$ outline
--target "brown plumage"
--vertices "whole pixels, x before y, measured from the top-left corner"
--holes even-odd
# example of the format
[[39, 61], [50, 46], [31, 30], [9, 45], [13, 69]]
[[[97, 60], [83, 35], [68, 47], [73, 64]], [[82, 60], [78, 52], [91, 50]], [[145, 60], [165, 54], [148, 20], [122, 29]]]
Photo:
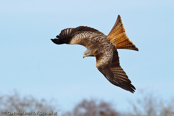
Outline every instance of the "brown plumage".
[[96, 58], [96, 66], [101, 73], [113, 84], [120, 87], [133, 93], [135, 91], [135, 87], [131, 84], [131, 82], [128, 78], [128, 77], [120, 65], [119, 60], [117, 49], [127, 49], [134, 50], [138, 51], [138, 49], [129, 39], [126, 34], [125, 29], [122, 23], [122, 21], [120, 15], [119, 15], [115, 24], [108, 36], [97, 30], [96, 29], [84, 26], [80, 26], [76, 28], [69, 28], [62, 30], [60, 34], [54, 39], [50, 39], [56, 44], [79, 44], [84, 46], [88, 49], [84, 52], [84, 57], [89, 56], [95, 56]]

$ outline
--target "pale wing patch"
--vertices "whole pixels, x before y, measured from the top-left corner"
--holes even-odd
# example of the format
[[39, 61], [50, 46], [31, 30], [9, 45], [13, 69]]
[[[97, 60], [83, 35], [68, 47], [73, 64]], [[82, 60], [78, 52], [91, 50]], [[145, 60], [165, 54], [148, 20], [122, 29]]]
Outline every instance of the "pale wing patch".
[[87, 41], [85, 42], [89, 42], [93, 41], [91, 40], [93, 37], [99, 35], [97, 33], [91, 32], [86, 31], [86, 32], [79, 33], [73, 36], [73, 37], [70, 42], [70, 44], [79, 44], [83, 45], [84, 42]]

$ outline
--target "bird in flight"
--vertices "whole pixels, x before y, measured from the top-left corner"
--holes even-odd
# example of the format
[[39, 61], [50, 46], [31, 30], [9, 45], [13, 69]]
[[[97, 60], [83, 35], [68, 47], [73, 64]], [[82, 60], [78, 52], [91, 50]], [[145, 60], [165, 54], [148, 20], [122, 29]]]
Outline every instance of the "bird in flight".
[[56, 44], [77, 44], [85, 46], [88, 49], [83, 53], [83, 58], [88, 56], [92, 56], [96, 57], [96, 66], [98, 69], [107, 79], [109, 81], [113, 84], [124, 89], [133, 93], [134, 93], [135, 89], [136, 89], [131, 83], [131, 82], [126, 74], [120, 65], [119, 60], [117, 49], [127, 49], [134, 50], [138, 51], [138, 48], [134, 45], [132, 41], [130, 41], [126, 34], [126, 32], [120, 16], [119, 14], [118, 17], [112, 29], [108, 35], [106, 35], [99, 31], [93, 28], [85, 26], [81, 26], [74, 28], [67, 28], [61, 31], [59, 35], [56, 36], [56, 38], [50, 40]]

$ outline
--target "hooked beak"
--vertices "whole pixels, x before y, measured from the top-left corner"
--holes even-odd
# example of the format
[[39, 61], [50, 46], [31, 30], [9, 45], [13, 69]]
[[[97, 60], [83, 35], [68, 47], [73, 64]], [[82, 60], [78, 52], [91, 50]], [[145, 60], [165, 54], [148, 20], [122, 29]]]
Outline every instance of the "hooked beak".
[[84, 58], [88, 55], [83, 55], [83, 59]]

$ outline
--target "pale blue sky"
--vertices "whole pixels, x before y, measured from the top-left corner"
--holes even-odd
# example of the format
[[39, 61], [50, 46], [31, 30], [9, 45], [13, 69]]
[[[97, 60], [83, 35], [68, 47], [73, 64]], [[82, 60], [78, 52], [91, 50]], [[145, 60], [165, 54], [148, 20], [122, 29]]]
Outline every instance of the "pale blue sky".
[[[90, 99], [91, 98], [102, 99], [108, 101], [110, 101], [115, 104], [117, 109], [125, 111], [130, 108], [128, 100], [134, 101], [139, 95], [139, 91], [142, 90], [152, 91], [162, 98], [167, 100], [174, 97], [173, 85], [174, 79], [174, 59], [173, 45], [174, 41], [173, 35], [174, 33], [174, 0], [141, 0], [143, 1], [137, 0], [132, 1], [128, 0], [124, 0], [120, 1], [116, 0], [89, 0], [85, 1], [77, 0], [73, 1], [67, 0], [14, 0], [0, 0], [0, 51], [1, 55], [0, 62], [0, 81], [1, 79], [0, 90], [0, 94], [9, 93], [16, 90], [23, 95], [33, 95], [39, 99], [44, 98], [49, 100], [53, 98], [56, 99], [61, 108], [66, 110], [71, 108], [77, 103], [84, 98]], [[87, 49], [82, 46], [76, 45], [63, 45], [59, 46], [54, 44], [50, 41], [50, 38], [54, 38], [62, 29], [70, 27], [76, 27], [81, 25], [94, 27], [107, 35], [114, 24], [118, 14], [120, 14], [129, 37], [139, 49], [139, 52], [128, 50], [118, 50], [120, 58], [121, 65], [137, 89], [135, 93], [133, 94], [110, 84], [98, 70], [95, 66], [95, 58], [82, 58], [83, 52]]]

